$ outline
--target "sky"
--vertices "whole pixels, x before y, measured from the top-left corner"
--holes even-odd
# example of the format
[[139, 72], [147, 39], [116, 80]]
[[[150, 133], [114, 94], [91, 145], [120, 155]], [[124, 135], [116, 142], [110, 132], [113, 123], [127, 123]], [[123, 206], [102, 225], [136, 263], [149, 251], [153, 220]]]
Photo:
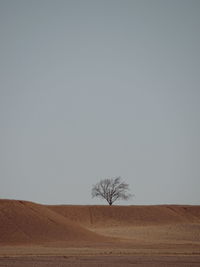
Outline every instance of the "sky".
[[106, 202], [91, 197], [91, 189], [99, 180], [119, 176], [129, 184], [131, 192], [136, 195], [127, 202], [117, 202], [124, 205], [177, 204], [200, 204], [200, 52], [200, 1], [196, 0], [49, 0], [0, 0], [0, 198], [21, 199], [47, 204], [106, 204]]

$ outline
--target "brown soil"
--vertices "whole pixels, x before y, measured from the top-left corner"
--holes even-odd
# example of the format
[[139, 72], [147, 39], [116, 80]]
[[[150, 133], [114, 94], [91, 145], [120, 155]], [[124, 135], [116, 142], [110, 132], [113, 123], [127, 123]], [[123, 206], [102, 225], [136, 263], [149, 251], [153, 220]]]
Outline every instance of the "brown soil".
[[184, 206], [172, 205], [150, 206], [84, 206], [68, 205], [48, 206], [25, 201], [7, 200], [0, 200], [0, 266], [105, 266], [200, 266], [200, 206]]
[[102, 226], [107, 227], [119, 225], [125, 226], [158, 225], [181, 223], [200, 223], [200, 206], [167, 205], [147, 206], [95, 206], [61, 205], [49, 205], [48, 208], [64, 216], [70, 220], [74, 222], [79, 223], [85, 226]]
[[0, 244], [8, 245], [13, 244], [41, 244], [45, 242], [65, 241], [66, 242], [84, 241], [97, 242], [104, 240], [104, 238], [90, 231], [75, 223], [68, 220], [68, 219], [49, 209], [43, 205], [25, 201], [5, 200], [0, 200]]
[[185, 257], [179, 256], [97, 256], [93, 257], [89, 256], [85, 257], [69, 257], [65, 256], [59, 257], [52, 256], [54, 257], [26, 257], [10, 258], [5, 258], [0, 261], [0, 266], [5, 267], [5, 266], [20, 267], [53, 267], [57, 266], [62, 267], [100, 267], [98, 266], [105, 267], [147, 267], [163, 267], [167, 266], [180, 267], [198, 267], [200, 262], [200, 257], [196, 257], [186, 256]]

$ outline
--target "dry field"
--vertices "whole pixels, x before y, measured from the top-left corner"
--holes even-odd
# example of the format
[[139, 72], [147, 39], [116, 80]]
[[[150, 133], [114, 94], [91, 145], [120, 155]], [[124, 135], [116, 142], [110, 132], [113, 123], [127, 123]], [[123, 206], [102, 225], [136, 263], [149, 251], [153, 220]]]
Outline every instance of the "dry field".
[[75, 206], [71, 205], [47, 206], [25, 201], [5, 200], [0, 200], [0, 266], [26, 267], [35, 266], [132, 266], [200, 266], [200, 206], [180, 206], [174, 205], [152, 206]]

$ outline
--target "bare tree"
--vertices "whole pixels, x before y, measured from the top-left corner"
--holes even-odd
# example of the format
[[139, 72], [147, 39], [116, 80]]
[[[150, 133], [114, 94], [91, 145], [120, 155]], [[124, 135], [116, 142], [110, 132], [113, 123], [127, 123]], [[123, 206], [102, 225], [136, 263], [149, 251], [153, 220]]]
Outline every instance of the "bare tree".
[[121, 199], [122, 200], [127, 200], [132, 197], [132, 194], [129, 193], [129, 185], [121, 180], [121, 177], [115, 177], [117, 178], [106, 179], [102, 180], [92, 187], [92, 197], [98, 197], [104, 199], [108, 202], [110, 206], [116, 201]]

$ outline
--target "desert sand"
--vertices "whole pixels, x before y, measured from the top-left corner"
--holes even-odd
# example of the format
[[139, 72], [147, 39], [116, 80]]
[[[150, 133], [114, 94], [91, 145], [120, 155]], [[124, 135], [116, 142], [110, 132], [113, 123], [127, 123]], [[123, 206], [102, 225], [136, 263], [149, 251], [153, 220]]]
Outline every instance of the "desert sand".
[[0, 200], [0, 266], [11, 266], [15, 267], [32, 266], [200, 266], [200, 206], [167, 205], [153, 206], [108, 206], [46, 205], [38, 204], [26, 201], [8, 200]]

